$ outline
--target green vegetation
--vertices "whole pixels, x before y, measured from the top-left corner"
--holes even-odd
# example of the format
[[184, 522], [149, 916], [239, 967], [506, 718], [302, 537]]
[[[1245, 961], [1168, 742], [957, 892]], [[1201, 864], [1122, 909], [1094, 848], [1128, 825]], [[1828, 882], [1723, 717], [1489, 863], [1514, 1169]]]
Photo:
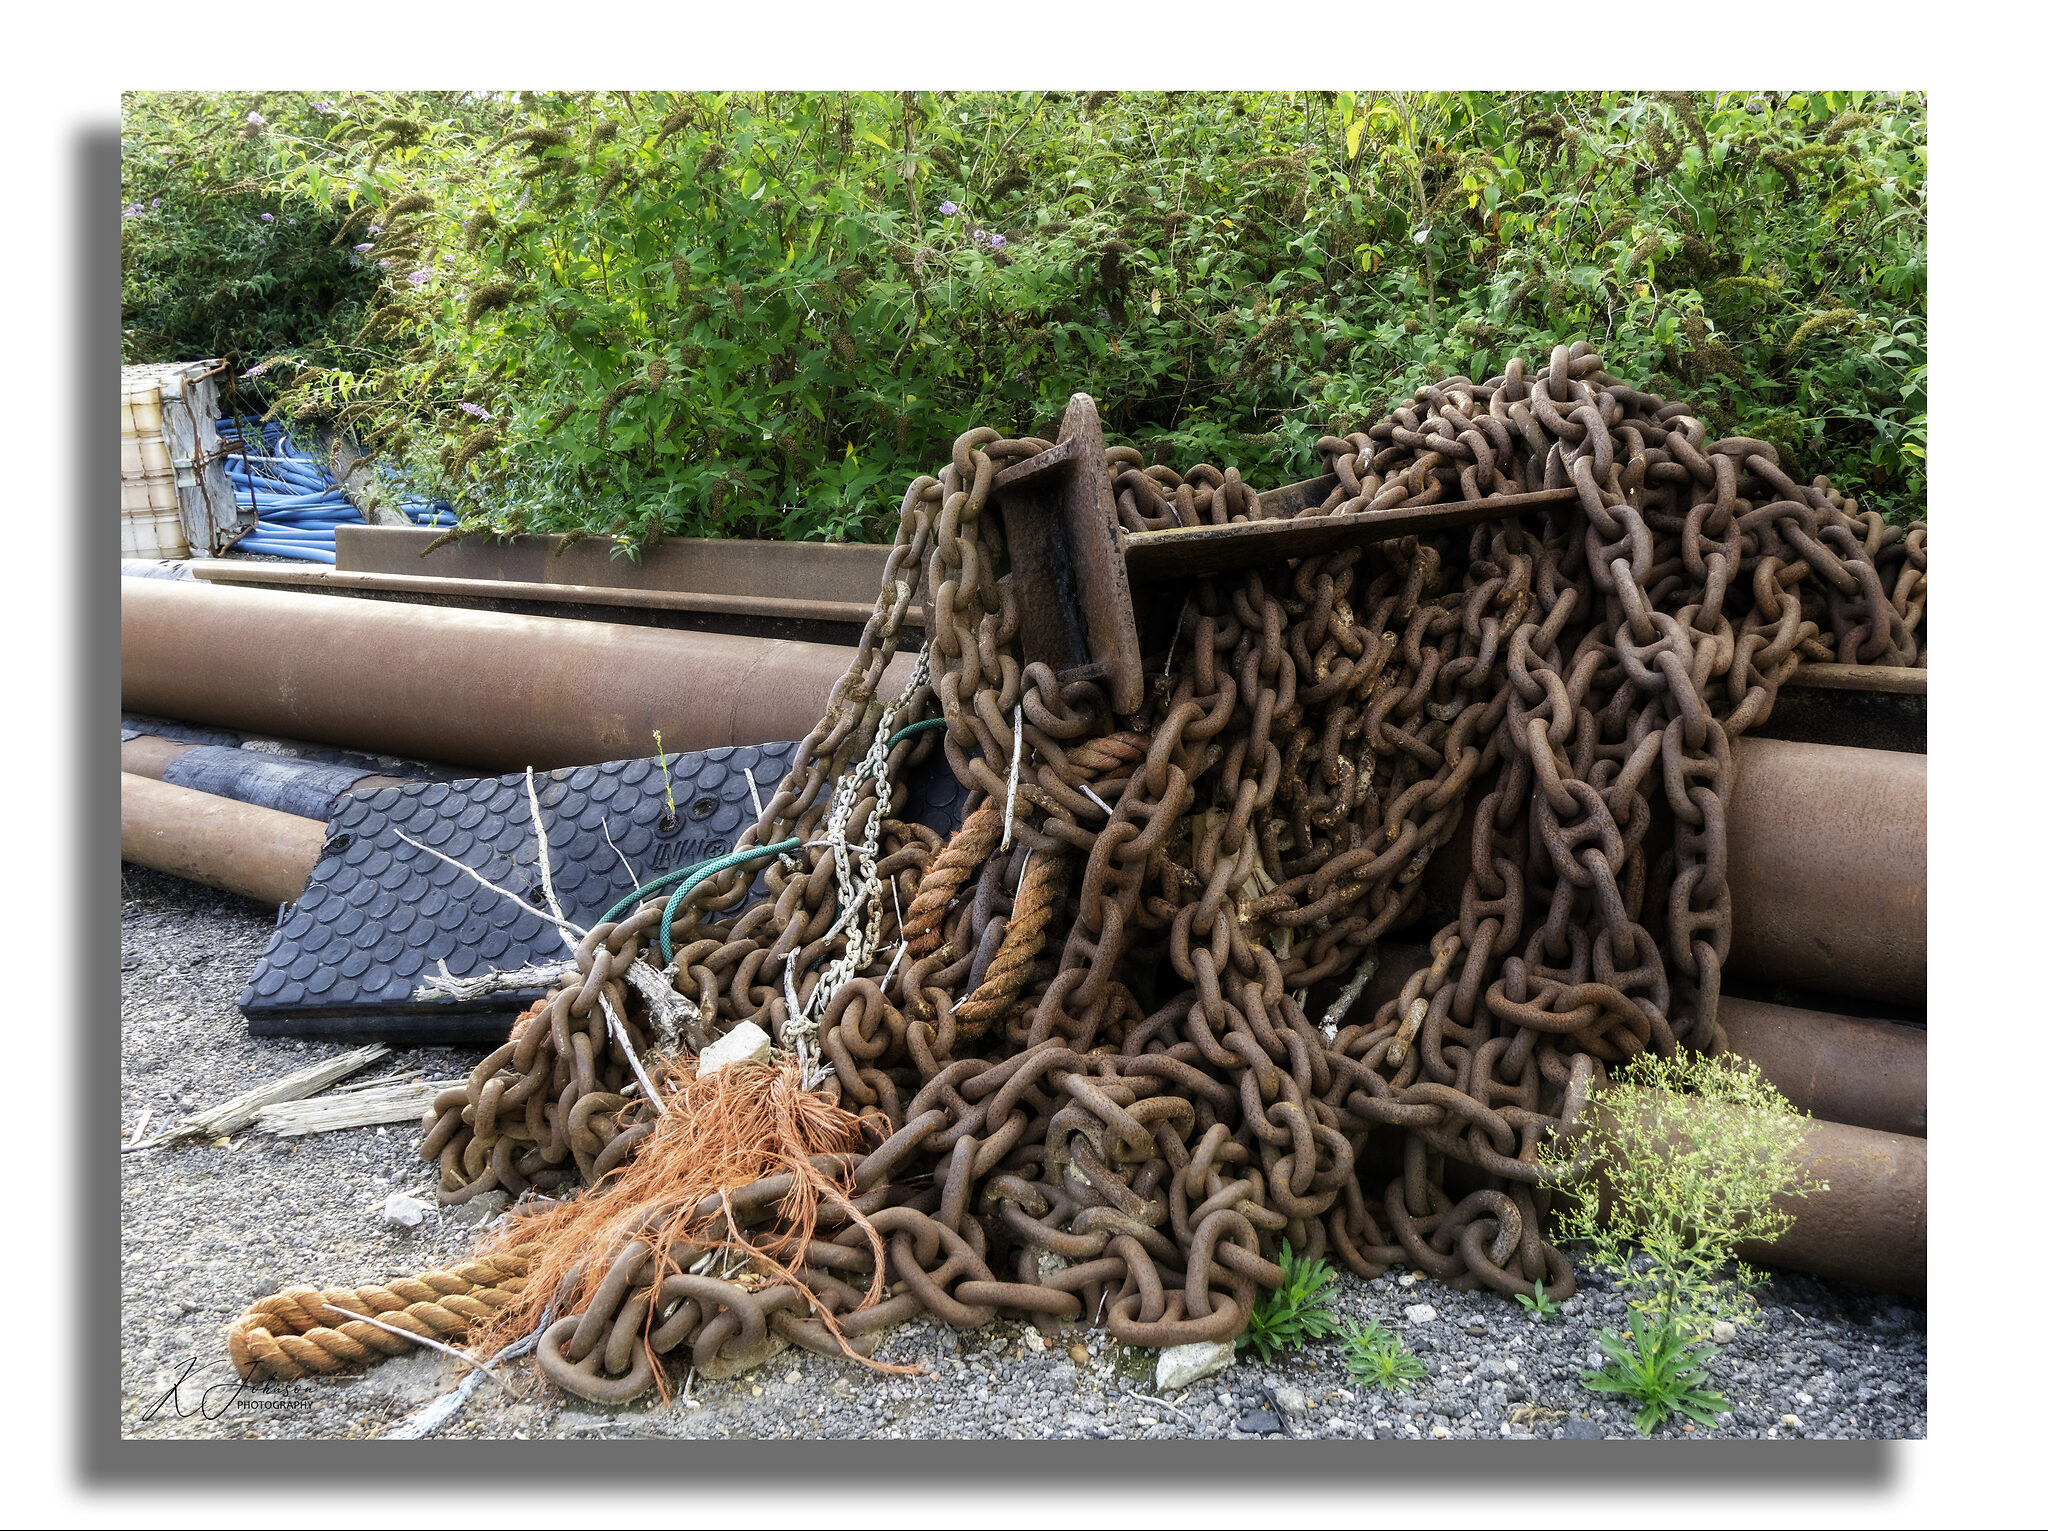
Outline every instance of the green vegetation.
[[1705, 1387], [1707, 1361], [1718, 1351], [1688, 1336], [1673, 1319], [1652, 1322], [1641, 1310], [1630, 1312], [1630, 1333], [1625, 1339], [1612, 1329], [1603, 1329], [1597, 1338], [1601, 1349], [1611, 1359], [1606, 1367], [1581, 1373], [1584, 1385], [1592, 1391], [1622, 1395], [1640, 1403], [1635, 1420], [1639, 1433], [1648, 1434], [1677, 1412], [1710, 1427], [1730, 1408], [1723, 1396]]
[[[1894, 517], [1925, 513], [1926, 101], [1915, 94], [1792, 91], [1751, 94], [1262, 92], [789, 94], [543, 93], [212, 97], [140, 95], [128, 99], [129, 205], [202, 200], [250, 180], [280, 218], [318, 212], [332, 259], [377, 285], [366, 310], [334, 273], [305, 278], [305, 308], [322, 322], [235, 338], [151, 314], [203, 288], [230, 317], [240, 289], [203, 263], [241, 257], [128, 220], [133, 345], [168, 335], [268, 362], [286, 412], [346, 423], [463, 508], [470, 524], [611, 534], [630, 544], [665, 533], [864, 538], [887, 534], [903, 487], [974, 423], [1047, 434], [1072, 390], [1096, 395], [1110, 436], [1174, 466], [1234, 463], [1256, 484], [1309, 476], [1319, 433], [1365, 425], [1427, 378], [1488, 375], [1516, 353], [1540, 362], [1555, 342], [1592, 338], [1618, 373], [1696, 403], [1716, 429], [1770, 438], [1802, 476], [1822, 472]], [[219, 167], [159, 186], [151, 154], [166, 145], [177, 168]], [[281, 266], [274, 284], [264, 302], [301, 301]]]
[[[269, 357], [314, 354], [369, 363], [375, 354], [351, 345], [381, 290], [383, 272], [346, 246], [332, 242], [341, 220], [327, 205], [283, 186], [276, 175], [271, 134], [320, 131], [321, 118], [300, 97], [262, 97], [274, 120], [237, 98], [184, 93], [153, 98], [141, 112], [131, 97], [123, 144], [122, 269], [123, 361], [135, 362], [226, 358], [233, 381]], [[241, 385], [263, 400], [261, 372]]]
[[1542, 1281], [1534, 1282], [1534, 1295], [1515, 1293], [1516, 1300], [1538, 1322], [1545, 1321], [1551, 1316], [1561, 1310], [1562, 1305], [1548, 1298], [1543, 1291]]
[[[1754, 1289], [1767, 1278], [1737, 1258], [1738, 1243], [1771, 1243], [1794, 1221], [1777, 1202], [1827, 1189], [1807, 1175], [1796, 1156], [1808, 1121], [1749, 1062], [1733, 1055], [1712, 1058], [1690, 1053], [1668, 1060], [1644, 1053], [1620, 1071], [1600, 1096], [1587, 1152], [1588, 1188], [1564, 1219], [1563, 1236], [1581, 1242], [1592, 1262], [1612, 1272], [1630, 1299], [1630, 1335], [1604, 1330], [1599, 1341], [1612, 1364], [1585, 1376], [1588, 1387], [1635, 1397], [1645, 1406], [1637, 1422], [1646, 1433], [1676, 1409], [1698, 1420], [1719, 1401], [1698, 1388], [1712, 1350], [1701, 1342], [1716, 1322], [1745, 1323], [1755, 1314]], [[1563, 1164], [1575, 1145], [1551, 1143], [1542, 1157]]]
[[1280, 1288], [1259, 1294], [1247, 1331], [1239, 1336], [1238, 1344], [1255, 1347], [1262, 1360], [1269, 1361], [1280, 1352], [1320, 1340], [1337, 1332], [1337, 1317], [1328, 1309], [1334, 1295], [1335, 1270], [1324, 1260], [1302, 1260], [1283, 1242], [1279, 1261], [1284, 1278]]
[[1371, 1321], [1363, 1329], [1352, 1327], [1344, 1333], [1343, 1358], [1347, 1374], [1367, 1385], [1390, 1390], [1405, 1390], [1428, 1373], [1424, 1364], [1408, 1350], [1402, 1339], [1377, 1321]]

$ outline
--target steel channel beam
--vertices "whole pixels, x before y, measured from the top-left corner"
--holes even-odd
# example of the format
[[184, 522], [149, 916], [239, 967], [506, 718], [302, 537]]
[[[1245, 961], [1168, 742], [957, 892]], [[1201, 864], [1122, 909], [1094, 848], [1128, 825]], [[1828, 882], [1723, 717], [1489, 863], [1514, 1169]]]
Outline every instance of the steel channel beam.
[[274, 905], [297, 900], [325, 842], [326, 828], [321, 822], [183, 788], [124, 772], [122, 776], [122, 860]]
[[[655, 729], [670, 752], [803, 737], [816, 723], [851, 654], [845, 647], [365, 601], [334, 601], [264, 590], [211, 587], [193, 581], [122, 580], [122, 697], [129, 711], [497, 771], [579, 765], [654, 753]], [[899, 654], [881, 683], [885, 694], [897, 693], [908, 679], [912, 656]]]

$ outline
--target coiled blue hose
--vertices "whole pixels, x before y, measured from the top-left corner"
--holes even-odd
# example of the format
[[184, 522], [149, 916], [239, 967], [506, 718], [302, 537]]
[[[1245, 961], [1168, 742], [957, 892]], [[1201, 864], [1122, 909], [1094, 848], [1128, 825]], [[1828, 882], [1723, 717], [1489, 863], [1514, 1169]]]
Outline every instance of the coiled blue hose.
[[[322, 457], [293, 441], [281, 423], [230, 417], [219, 421], [220, 437], [229, 450], [224, 465], [238, 501], [256, 508], [256, 528], [235, 544], [237, 550], [327, 564], [335, 563], [335, 529], [342, 524], [360, 524], [361, 516], [328, 472]], [[457, 516], [445, 501], [415, 498], [402, 501], [399, 508], [414, 525], [453, 526]]]

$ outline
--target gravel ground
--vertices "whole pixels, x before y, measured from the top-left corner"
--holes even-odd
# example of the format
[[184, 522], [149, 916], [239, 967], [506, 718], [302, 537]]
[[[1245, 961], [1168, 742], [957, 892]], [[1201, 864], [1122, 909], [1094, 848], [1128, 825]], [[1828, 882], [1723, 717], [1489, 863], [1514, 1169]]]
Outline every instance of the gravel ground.
[[[1405, 1394], [1362, 1387], [1346, 1377], [1334, 1343], [1307, 1348], [1269, 1366], [1240, 1351], [1238, 1363], [1163, 1400], [1153, 1396], [1154, 1352], [1125, 1348], [1101, 1333], [999, 1322], [967, 1334], [921, 1319], [891, 1334], [877, 1357], [922, 1365], [923, 1375], [893, 1378], [791, 1349], [733, 1382], [694, 1382], [687, 1398], [607, 1410], [558, 1393], [525, 1368], [508, 1371], [509, 1389], [483, 1383], [442, 1437], [921, 1438], [1633, 1438], [1629, 1412], [1580, 1387], [1578, 1370], [1600, 1359], [1593, 1336], [1625, 1311], [1612, 1286], [1594, 1277], [1547, 1323], [1494, 1294], [1467, 1294], [1399, 1274], [1368, 1282], [1342, 1272], [1335, 1305], [1347, 1321], [1377, 1320], [1400, 1333], [1430, 1373]], [[452, 1386], [463, 1370], [454, 1360], [425, 1351], [350, 1375], [253, 1390], [236, 1387], [220, 1334], [251, 1299], [289, 1283], [374, 1284], [460, 1257], [476, 1231], [450, 1214], [404, 1229], [377, 1211], [394, 1190], [430, 1195], [431, 1175], [415, 1154], [416, 1129], [402, 1124], [281, 1141], [244, 1133], [231, 1140], [122, 1156], [122, 1425], [131, 1439], [375, 1437]], [[233, 1001], [266, 944], [273, 920], [259, 905], [124, 865], [122, 937], [122, 1135], [149, 1109], [150, 1130], [343, 1049], [248, 1036]], [[1784, 1275], [1765, 1289], [1760, 1323], [1741, 1332], [1713, 1363], [1713, 1379], [1735, 1410], [1713, 1431], [1667, 1424], [1660, 1435], [1698, 1438], [1925, 1438], [1926, 1309], [1862, 1287]], [[409, 1067], [438, 1079], [466, 1073], [476, 1055], [444, 1048], [396, 1054], [358, 1078]]]

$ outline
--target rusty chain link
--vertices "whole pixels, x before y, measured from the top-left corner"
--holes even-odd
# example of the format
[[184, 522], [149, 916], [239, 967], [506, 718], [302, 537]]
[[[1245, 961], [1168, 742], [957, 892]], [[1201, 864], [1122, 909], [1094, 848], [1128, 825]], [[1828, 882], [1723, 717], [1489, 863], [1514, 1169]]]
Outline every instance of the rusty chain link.
[[[1733, 737], [1761, 722], [1800, 661], [1924, 665], [1925, 527], [1890, 527], [1821, 480], [1795, 484], [1764, 441], [1712, 438], [1690, 408], [1622, 385], [1584, 343], [1479, 384], [1460, 377], [1429, 386], [1370, 430], [1318, 443], [1338, 487], [1310, 517], [1568, 488], [1576, 505], [1196, 579], [1174, 621], [1147, 635], [1143, 701], [1115, 717], [1100, 689], [1022, 662], [992, 477], [1049, 444], [970, 430], [941, 472], [909, 486], [873, 619], [795, 765], [739, 848], [797, 837], [805, 848], [767, 868], [768, 897], [737, 914], [755, 870], [723, 871], [681, 903], [669, 977], [697, 1007], [683, 1038], [693, 1051], [744, 1019], [792, 1047], [791, 1008], [813, 1010], [826, 1092], [871, 1122], [879, 1146], [835, 1166], [844, 1200], [821, 1211], [817, 1238], [776, 1255], [800, 1281], [648, 1272], [644, 1240], [614, 1253], [542, 1339], [537, 1364], [564, 1389], [607, 1402], [635, 1397], [682, 1347], [705, 1376], [732, 1376], [787, 1343], [834, 1355], [870, 1352], [884, 1328], [918, 1311], [969, 1328], [1002, 1314], [1102, 1324], [1128, 1344], [1160, 1346], [1241, 1334], [1282, 1242], [1370, 1277], [1401, 1263], [1462, 1287], [1569, 1296], [1573, 1271], [1542, 1233], [1554, 1191], [1574, 1176], [1538, 1149], [1571, 1128], [1608, 1069], [1643, 1051], [1719, 1048], [1718, 995], [1731, 932], [1725, 820]], [[629, 1064], [654, 1029], [623, 976], [657, 935], [661, 900], [584, 938], [576, 968], [433, 1112], [421, 1153], [441, 1166], [441, 1199], [598, 1183], [653, 1127]], [[1462, 831], [1473, 853], [1457, 921], [1433, 937], [1430, 960], [1363, 1024], [1314, 1024], [1387, 934], [1418, 915], [1429, 856]], [[1128, 532], [1261, 519], [1260, 493], [1231, 470], [1174, 471], [1110, 449], [1119, 518]], [[937, 711], [946, 725], [888, 748], [887, 779], [940, 748], [972, 809], [951, 840], [878, 812], [875, 774], [850, 771], [872, 748], [886, 707], [897, 724]], [[873, 851], [868, 960], [811, 1001], [848, 936], [844, 847]], [[693, 1232], [734, 1219], [769, 1248], [786, 1186], [767, 1181], [688, 1213]], [[930, 675], [900, 700], [876, 692], [921, 590]], [[819, 839], [835, 783], [857, 794], [838, 840]], [[1000, 849], [1021, 715], [1012, 846]]]

